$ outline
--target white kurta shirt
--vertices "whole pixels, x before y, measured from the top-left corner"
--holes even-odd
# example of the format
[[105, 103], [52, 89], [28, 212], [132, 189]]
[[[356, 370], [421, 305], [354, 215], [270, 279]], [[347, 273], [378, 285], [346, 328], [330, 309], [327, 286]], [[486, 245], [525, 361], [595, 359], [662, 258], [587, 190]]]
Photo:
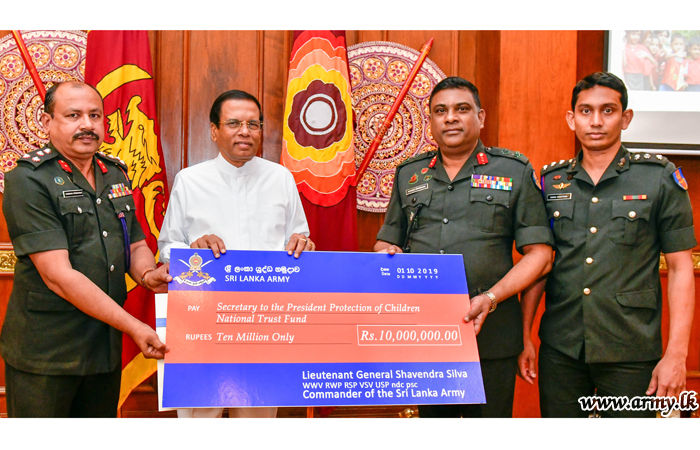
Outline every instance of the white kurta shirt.
[[256, 157], [238, 168], [230, 164], [219, 154], [216, 158], [184, 169], [177, 173], [158, 242], [161, 262], [169, 262], [171, 248], [189, 248], [191, 243], [204, 235], [213, 234], [221, 238], [228, 250], [283, 250], [293, 233], [309, 234], [308, 224], [292, 174], [281, 165]]

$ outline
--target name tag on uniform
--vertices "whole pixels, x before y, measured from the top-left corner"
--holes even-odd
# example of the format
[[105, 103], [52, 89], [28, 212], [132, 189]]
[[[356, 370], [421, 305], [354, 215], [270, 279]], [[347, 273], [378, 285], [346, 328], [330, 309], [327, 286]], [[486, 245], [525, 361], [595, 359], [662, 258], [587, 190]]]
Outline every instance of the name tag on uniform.
[[548, 194], [547, 197], [547, 201], [554, 201], [571, 200], [572, 198], [572, 193], [564, 193], [560, 194]]
[[471, 187], [476, 188], [484, 188], [500, 190], [512, 191], [513, 187], [512, 178], [485, 175], [473, 174], [471, 181]]
[[83, 197], [83, 191], [81, 190], [67, 190], [62, 192], [63, 198]]
[[410, 195], [416, 192], [417, 192], [428, 189], [429, 185], [426, 183], [427, 184], [420, 185], [406, 190], [406, 195]]

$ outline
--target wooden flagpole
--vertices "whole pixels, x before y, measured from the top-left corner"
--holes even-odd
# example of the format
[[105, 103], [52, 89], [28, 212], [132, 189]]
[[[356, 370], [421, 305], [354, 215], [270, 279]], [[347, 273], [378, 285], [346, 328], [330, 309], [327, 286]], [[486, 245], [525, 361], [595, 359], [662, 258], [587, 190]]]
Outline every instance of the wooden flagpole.
[[402, 103], [424, 61], [428, 55], [432, 47], [434, 39], [430, 38], [421, 48], [421, 52], [408, 77], [393, 105], [376, 134], [368, 149], [351, 185], [357, 186], [383, 139], [394, 117]]
[[45, 101], [46, 89], [41, 79], [34, 63], [29, 53], [19, 30], [10, 30], [13, 36], [23, 60], [38, 92], [43, 102]]

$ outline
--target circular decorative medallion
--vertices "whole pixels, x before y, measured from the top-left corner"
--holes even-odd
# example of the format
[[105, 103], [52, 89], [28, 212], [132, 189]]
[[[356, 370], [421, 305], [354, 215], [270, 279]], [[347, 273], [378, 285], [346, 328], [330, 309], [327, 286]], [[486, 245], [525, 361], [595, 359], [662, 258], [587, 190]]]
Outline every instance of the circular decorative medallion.
[[0, 75], [4, 78], [9, 80], [13, 80], [20, 76], [20, 75], [24, 70], [24, 64], [19, 54], [12, 53], [3, 56], [0, 60]]
[[48, 62], [50, 58], [50, 51], [48, 47], [39, 43], [28, 46], [28, 50], [36, 67], [39, 69], [44, 67]]
[[[434, 62], [426, 58], [411, 87], [388, 128], [380, 145], [357, 187], [357, 209], [369, 212], [384, 213], [388, 205], [394, 180], [395, 168], [410, 157], [437, 149], [430, 132], [428, 100], [433, 87], [446, 76]], [[355, 141], [355, 162], [358, 169], [366, 152], [399, 94], [420, 54], [417, 50], [389, 42], [367, 42], [348, 47], [353, 103], [357, 121], [354, 137]]]
[[79, 59], [79, 51], [73, 45], [59, 45], [54, 52], [54, 56], [53, 60], [56, 65], [62, 68], [67, 69], [74, 67], [78, 63]]
[[[20, 55], [12, 35], [8, 35], [0, 40], [0, 192], [4, 191], [4, 173], [16, 166], [16, 160], [25, 153], [40, 148], [48, 142], [48, 137], [41, 127], [39, 118], [43, 110], [43, 103]], [[86, 54], [87, 34], [80, 31], [25, 31], [21, 33], [30, 55], [47, 90], [54, 82], [74, 80], [84, 81], [84, 65]]]
[[393, 60], [389, 65], [388, 76], [390, 80], [396, 83], [402, 83], [406, 80], [408, 76], [410, 71], [408, 65], [402, 61], [398, 60]]
[[365, 59], [362, 66], [364, 75], [368, 78], [374, 80], [381, 78], [385, 71], [385, 65], [383, 61], [378, 58], [371, 57]]

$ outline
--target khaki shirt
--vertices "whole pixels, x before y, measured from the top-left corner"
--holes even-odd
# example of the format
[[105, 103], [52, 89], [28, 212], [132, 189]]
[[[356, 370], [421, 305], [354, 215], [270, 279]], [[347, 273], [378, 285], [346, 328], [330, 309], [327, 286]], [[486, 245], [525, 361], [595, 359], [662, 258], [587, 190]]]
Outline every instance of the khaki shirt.
[[[125, 242], [122, 224], [117, 214], [124, 212], [131, 243], [143, 240], [145, 236], [135, 215], [135, 206], [123, 165], [115, 159], [98, 153], [94, 158], [96, 193], [79, 170], [50, 145], [19, 160], [16, 168], [7, 173], [3, 210], [17, 258], [14, 282], [0, 339], [0, 352], [7, 363], [19, 370], [49, 375], [86, 375], [113, 371], [121, 363], [121, 333], [104, 323], [87, 315], [50, 290], [43, 281], [28, 255], [58, 249], [68, 249], [71, 267], [87, 277], [122, 307], [126, 299], [125, 264]], [[59, 161], [63, 162], [69, 170], [64, 169]]]
[[546, 309], [539, 328], [542, 341], [573, 358], [578, 358], [585, 345], [585, 361], [589, 363], [647, 361], [660, 358], [662, 354], [661, 328], [662, 293], [659, 275], [660, 252], [671, 253], [693, 248], [696, 244], [691, 206], [687, 191], [674, 182], [673, 175], [676, 167], [663, 156], [643, 153], [631, 154], [622, 146], [596, 186], [581, 165], [582, 152], [574, 159], [545, 166], [542, 171], [542, 185], [545, 196], [547, 212], [554, 230], [556, 257], [546, 287]]
[[[522, 154], [499, 148], [486, 148], [480, 142], [453, 180], [449, 179], [438, 153], [433, 152], [410, 159], [397, 168], [391, 197], [384, 223], [376, 239], [403, 246], [410, 220], [421, 205], [410, 236], [409, 248], [411, 253], [442, 253], [463, 255], [470, 297], [475, 296], [496, 284], [513, 266], [513, 242], [521, 254], [524, 246], [534, 244], [553, 244], [541, 194], [533, 177], [534, 169]], [[488, 316], [477, 339], [481, 358], [502, 358], [517, 355], [522, 351], [522, 316], [517, 294], [499, 303], [497, 310]], [[483, 187], [472, 187], [473, 174], [509, 178], [512, 185], [502, 189]], [[434, 167], [430, 168], [430, 162], [437, 155]], [[496, 181], [486, 183], [496, 187]]]

